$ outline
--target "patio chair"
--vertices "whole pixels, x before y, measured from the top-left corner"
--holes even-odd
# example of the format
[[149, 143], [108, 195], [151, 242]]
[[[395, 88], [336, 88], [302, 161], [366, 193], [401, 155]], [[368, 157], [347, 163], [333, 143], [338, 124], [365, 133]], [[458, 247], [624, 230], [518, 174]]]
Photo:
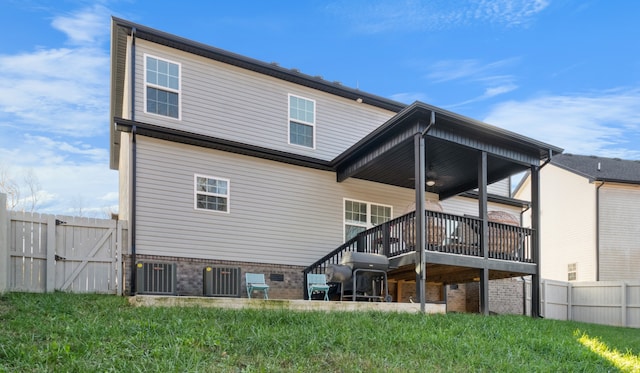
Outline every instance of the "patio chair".
[[268, 293], [269, 285], [267, 285], [265, 279], [264, 274], [252, 273], [245, 273], [246, 281], [246, 286], [247, 290], [248, 298], [251, 298], [251, 295], [254, 290], [263, 291], [264, 299], [268, 299]]
[[329, 300], [328, 296], [328, 292], [330, 287], [327, 283], [325, 274], [316, 274], [308, 273], [307, 276], [308, 300], [311, 300], [313, 292], [320, 292], [324, 291], [324, 300], [327, 301]]

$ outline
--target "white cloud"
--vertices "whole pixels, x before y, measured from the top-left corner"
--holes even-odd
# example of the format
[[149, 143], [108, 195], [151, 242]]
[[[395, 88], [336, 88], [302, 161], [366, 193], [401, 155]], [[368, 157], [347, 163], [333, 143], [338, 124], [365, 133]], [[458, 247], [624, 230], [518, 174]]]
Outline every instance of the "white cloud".
[[483, 0], [476, 3], [477, 7], [474, 9], [473, 18], [482, 21], [487, 21], [493, 23], [501, 23], [510, 26], [520, 26], [526, 24], [531, 21], [531, 18], [544, 10], [549, 5], [550, 1], [546, 0]]
[[511, 92], [519, 88], [515, 82], [516, 78], [511, 75], [503, 73], [503, 70], [508, 68], [515, 64], [519, 59], [517, 58], [509, 58], [488, 63], [483, 63], [479, 60], [475, 59], [453, 60], [445, 60], [439, 61], [429, 66], [426, 78], [434, 83], [457, 81], [463, 82], [468, 86], [470, 82], [484, 87], [483, 93], [475, 97], [456, 104], [446, 105], [449, 109], [488, 99]]
[[637, 144], [640, 139], [640, 112], [637, 107], [640, 100], [640, 88], [627, 88], [586, 94], [541, 96], [524, 101], [509, 101], [494, 106], [484, 121], [563, 148], [568, 152], [580, 154], [633, 159], [640, 159], [640, 152], [637, 148]]
[[14, 180], [21, 185], [23, 198], [28, 198], [22, 178], [31, 171], [35, 175], [41, 188], [38, 192], [38, 211], [43, 213], [76, 214], [82, 211], [84, 215], [103, 216], [106, 210], [117, 211], [117, 173], [109, 170], [107, 145], [109, 102], [109, 61], [108, 48], [110, 11], [100, 4], [74, 12], [55, 16], [50, 24], [54, 29], [63, 32], [67, 38], [64, 46], [43, 47], [13, 55], [0, 55], [0, 116], [0, 165], [10, 165], [10, 172]]
[[105, 37], [108, 37], [104, 30], [109, 30], [109, 20], [108, 16], [110, 11], [102, 5], [97, 4], [90, 8], [80, 10], [67, 15], [56, 17], [52, 23], [53, 27], [63, 32], [67, 35], [69, 43], [79, 45], [92, 45], [98, 42], [104, 41]]
[[428, 68], [427, 78], [436, 83], [465, 79], [466, 80], [490, 82], [494, 83], [496, 82], [511, 81], [513, 77], [496, 73], [513, 65], [518, 61], [518, 58], [511, 58], [485, 63], [476, 59], [450, 60], [442, 60], [431, 64]]
[[510, 92], [518, 88], [516, 85], [512, 84], [508, 84], [504, 85], [485, 89], [485, 92], [482, 97], [485, 98], [489, 98], [493, 97]]
[[372, 34], [393, 31], [416, 31], [450, 29], [476, 23], [500, 24], [506, 27], [522, 27], [532, 22], [535, 16], [544, 10], [550, 3], [546, 0], [485, 0], [477, 1], [469, 0], [463, 1], [433, 0], [407, 0], [403, 1], [387, 0], [337, 2], [330, 3], [327, 7], [329, 11], [346, 20], [359, 32]]
[[100, 43], [109, 37], [109, 11], [99, 5], [73, 14], [54, 18], [52, 25], [67, 34], [69, 43], [73, 47], [41, 49], [15, 55], [0, 55], [0, 70], [4, 72], [0, 78], [0, 127], [11, 128], [25, 128], [76, 137], [93, 136], [107, 132], [109, 93], [109, 58], [107, 50]]

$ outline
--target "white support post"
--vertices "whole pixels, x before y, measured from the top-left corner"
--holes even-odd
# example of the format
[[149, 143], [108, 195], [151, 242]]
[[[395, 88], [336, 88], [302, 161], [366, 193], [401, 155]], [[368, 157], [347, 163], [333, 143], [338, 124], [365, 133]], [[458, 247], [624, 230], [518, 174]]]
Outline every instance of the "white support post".
[[621, 292], [621, 326], [626, 327], [628, 327], [627, 322], [627, 284], [626, 282], [622, 282], [620, 286]]
[[[543, 280], [539, 280], [536, 276], [532, 276], [532, 291], [533, 289], [534, 283], [533, 279], [537, 280], [542, 282], [543, 294], [539, 295], [538, 300], [540, 303], [540, 299], [544, 304], [544, 312], [542, 316], [547, 317], [548, 313], [547, 311], [548, 305], [548, 286], [547, 281]], [[533, 301], [532, 302], [532, 313], [533, 315], [535, 305]], [[535, 317], [540, 317], [539, 312], [538, 314], [537, 312]], [[540, 288], [540, 282], [536, 285]], [[540, 307], [538, 304], [538, 308]]]
[[56, 242], [56, 217], [52, 215], [47, 218], [47, 229], [46, 252], [46, 291], [47, 293], [55, 291], [55, 283], [56, 279], [55, 266]]
[[6, 202], [7, 198], [6, 194], [0, 194], [0, 294], [9, 290], [9, 265], [10, 261], [9, 248], [9, 237], [10, 223], [6, 206]]
[[117, 223], [116, 237], [116, 253], [115, 251], [116, 259], [115, 278], [116, 292], [118, 296], [123, 296], [124, 280], [122, 260], [123, 251], [122, 249], [124, 245], [122, 241], [123, 234], [123, 222], [119, 220], [115, 222]]
[[573, 304], [572, 300], [573, 294], [573, 287], [571, 282], [567, 282], [567, 320], [572, 322], [573, 318]]

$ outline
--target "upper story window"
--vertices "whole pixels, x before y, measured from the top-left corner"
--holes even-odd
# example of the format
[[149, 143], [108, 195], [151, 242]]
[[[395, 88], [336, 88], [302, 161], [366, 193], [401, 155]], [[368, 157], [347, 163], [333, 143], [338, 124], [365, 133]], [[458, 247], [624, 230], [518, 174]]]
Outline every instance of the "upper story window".
[[200, 175], [195, 175], [195, 208], [199, 210], [207, 210], [223, 212], [229, 212], [229, 205], [230, 193], [229, 188], [230, 184], [229, 180], [220, 178]]
[[315, 101], [292, 95], [289, 95], [289, 144], [298, 145], [310, 148], [315, 148]]
[[360, 201], [350, 200], [344, 199], [344, 221], [345, 241], [346, 241], [354, 237], [359, 233], [373, 227], [386, 222], [390, 220], [392, 215], [392, 207], [383, 205]]
[[145, 93], [146, 101], [145, 110], [146, 112], [170, 117], [180, 119], [180, 64], [147, 55], [145, 58]]

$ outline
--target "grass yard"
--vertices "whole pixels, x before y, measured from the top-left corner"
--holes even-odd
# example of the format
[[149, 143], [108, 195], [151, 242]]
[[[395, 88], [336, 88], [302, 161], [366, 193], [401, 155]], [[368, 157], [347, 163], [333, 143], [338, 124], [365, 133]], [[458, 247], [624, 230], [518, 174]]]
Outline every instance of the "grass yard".
[[283, 310], [230, 310], [194, 307], [178, 308], [136, 308], [129, 305], [126, 298], [106, 295], [42, 294], [8, 293], [0, 296], [0, 371], [19, 372], [334, 372], [640, 372], [640, 330], [515, 316], [486, 316], [464, 314], [428, 315], [371, 312], [365, 313], [294, 312]]

